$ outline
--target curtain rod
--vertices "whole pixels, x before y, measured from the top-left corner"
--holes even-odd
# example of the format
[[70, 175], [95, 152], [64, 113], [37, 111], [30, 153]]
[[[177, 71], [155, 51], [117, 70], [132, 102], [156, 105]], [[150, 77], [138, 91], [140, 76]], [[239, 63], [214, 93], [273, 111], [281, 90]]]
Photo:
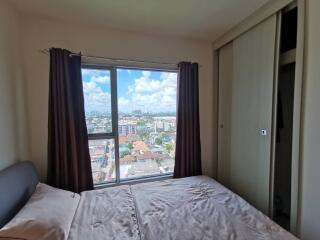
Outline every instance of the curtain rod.
[[[140, 63], [158, 64], [163, 65], [168, 65], [175, 66], [175, 67], [179, 64], [175, 63], [163, 62], [152, 61], [148, 61], [132, 59], [115, 58], [99, 56], [85, 55], [78, 53], [80, 54], [74, 53], [72, 53], [68, 56], [80, 56], [86, 58], [90, 58], [107, 60], [114, 61], [123, 62]], [[39, 50], [39, 52], [47, 55], [49, 54], [49, 50], [47, 49], [41, 49], [43, 50]], [[199, 67], [202, 67], [202, 65], [199, 65]]]

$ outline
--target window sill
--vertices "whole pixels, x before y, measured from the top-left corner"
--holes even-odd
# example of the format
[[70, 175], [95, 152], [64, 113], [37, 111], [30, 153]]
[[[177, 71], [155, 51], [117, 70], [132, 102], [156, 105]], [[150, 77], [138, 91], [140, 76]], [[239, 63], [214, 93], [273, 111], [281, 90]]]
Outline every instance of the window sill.
[[165, 174], [167, 175], [152, 176], [148, 177], [138, 178], [123, 180], [118, 183], [115, 182], [105, 183], [94, 185], [94, 190], [117, 186], [124, 185], [132, 185], [140, 183], [144, 183], [157, 181], [171, 179], [173, 178], [173, 174]]

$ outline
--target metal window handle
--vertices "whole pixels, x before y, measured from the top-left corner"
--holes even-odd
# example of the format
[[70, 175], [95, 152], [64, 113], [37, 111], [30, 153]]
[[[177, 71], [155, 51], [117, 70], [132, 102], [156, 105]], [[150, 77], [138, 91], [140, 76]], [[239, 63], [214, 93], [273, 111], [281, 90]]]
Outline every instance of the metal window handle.
[[261, 130], [260, 131], [260, 132], [262, 136], [266, 136], [267, 134], [267, 130], [263, 129]]

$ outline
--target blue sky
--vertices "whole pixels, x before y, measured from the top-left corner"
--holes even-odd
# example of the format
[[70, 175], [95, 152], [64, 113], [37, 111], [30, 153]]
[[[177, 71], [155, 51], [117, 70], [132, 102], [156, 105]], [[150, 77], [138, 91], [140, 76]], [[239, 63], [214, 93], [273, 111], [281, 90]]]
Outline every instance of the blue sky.
[[[144, 112], [176, 112], [176, 97], [177, 77], [176, 73], [169, 72], [147, 71], [128, 69], [117, 69], [118, 104], [119, 112], [129, 113], [135, 110], [141, 110]], [[85, 102], [87, 112], [94, 111], [111, 112], [110, 72], [107, 70], [103, 70], [83, 69], [82, 71]]]

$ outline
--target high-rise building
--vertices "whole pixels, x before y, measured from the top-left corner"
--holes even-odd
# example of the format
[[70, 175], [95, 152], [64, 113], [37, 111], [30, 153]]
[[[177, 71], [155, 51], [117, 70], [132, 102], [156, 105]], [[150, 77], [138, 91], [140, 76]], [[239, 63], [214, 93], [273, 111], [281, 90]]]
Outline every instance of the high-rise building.
[[136, 124], [128, 123], [123, 123], [125, 124], [119, 123], [118, 128], [119, 136], [126, 136], [130, 134], [137, 134], [137, 129]]

